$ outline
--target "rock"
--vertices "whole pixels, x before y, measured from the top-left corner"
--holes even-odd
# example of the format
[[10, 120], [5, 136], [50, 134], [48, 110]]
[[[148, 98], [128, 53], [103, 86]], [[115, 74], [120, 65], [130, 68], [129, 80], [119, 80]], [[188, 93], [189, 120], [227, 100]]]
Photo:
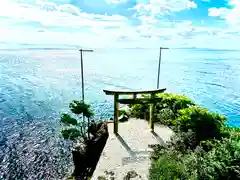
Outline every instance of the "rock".
[[75, 168], [73, 175], [74, 176], [79, 178], [82, 180], [87, 176], [91, 176], [94, 171], [98, 161], [106, 142], [109, 135], [108, 130], [107, 122], [100, 122], [96, 123], [92, 121], [90, 126], [89, 131], [92, 135], [90, 139], [86, 141], [85, 140], [85, 144], [76, 144], [73, 151], [72, 150], [74, 164]]
[[121, 115], [119, 118], [119, 122], [123, 122], [128, 121], [129, 117], [126, 115]]
[[91, 122], [91, 123], [88, 129], [88, 132], [92, 135], [93, 135], [94, 138], [96, 134], [99, 128], [100, 127], [98, 127], [100, 123], [97, 124], [96, 122], [92, 121]]
[[139, 175], [134, 171], [129, 171], [125, 177], [124, 176], [124, 180], [129, 180], [133, 178], [135, 178]]

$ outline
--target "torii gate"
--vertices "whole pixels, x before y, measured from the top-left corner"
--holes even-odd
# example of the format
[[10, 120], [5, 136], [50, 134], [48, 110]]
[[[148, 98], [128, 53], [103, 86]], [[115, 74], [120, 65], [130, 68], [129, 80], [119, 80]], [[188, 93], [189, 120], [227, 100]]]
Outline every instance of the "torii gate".
[[[113, 95], [114, 97], [114, 133], [117, 134], [118, 132], [118, 115], [119, 103], [124, 104], [143, 104], [145, 103], [150, 104], [150, 112], [149, 127], [150, 131], [154, 131], [154, 122], [153, 124], [154, 117], [154, 113], [155, 103], [161, 98], [157, 98], [155, 97], [157, 93], [161, 93], [165, 91], [166, 89], [166, 88], [164, 89], [147, 90], [139, 91], [125, 91], [107, 90], [103, 90], [106, 94], [107, 95]], [[121, 95], [133, 95], [133, 98], [131, 99], [119, 99], [120, 94]], [[137, 98], [138, 93], [139, 94], [149, 94], [150, 96], [150, 98]]]

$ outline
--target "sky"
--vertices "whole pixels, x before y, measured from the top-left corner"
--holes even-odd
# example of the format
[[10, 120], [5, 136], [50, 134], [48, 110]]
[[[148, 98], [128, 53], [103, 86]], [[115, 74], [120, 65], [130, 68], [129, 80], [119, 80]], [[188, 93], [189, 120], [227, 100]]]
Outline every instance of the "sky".
[[9, 47], [19, 45], [36, 45], [60, 47], [65, 46], [73, 46], [91, 48], [158, 48], [162, 46], [173, 48], [193, 47], [202, 48], [227, 49], [239, 49], [238, 45], [240, 41], [240, 0], [0, 0], [0, 47]]

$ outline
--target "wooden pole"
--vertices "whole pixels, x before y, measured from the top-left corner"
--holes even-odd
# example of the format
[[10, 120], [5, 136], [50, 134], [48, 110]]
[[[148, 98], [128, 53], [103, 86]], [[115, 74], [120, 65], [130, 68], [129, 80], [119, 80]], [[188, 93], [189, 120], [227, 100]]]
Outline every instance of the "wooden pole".
[[81, 63], [81, 74], [82, 88], [82, 100], [84, 103], [84, 80], [83, 67], [83, 53], [82, 49], [80, 49]]
[[[155, 103], [151, 103], [150, 106], [150, 113], [149, 124], [149, 128], [152, 133], [154, 130], [154, 113]], [[154, 99], [155, 98], [155, 94], [151, 94], [151, 99]]]
[[138, 94], [133, 94], [133, 99], [136, 99], [137, 95]]
[[118, 132], [118, 111], [119, 105], [118, 101], [119, 95], [118, 94], [114, 94], [114, 134], [117, 134]]
[[84, 80], [83, 65], [83, 52], [93, 52], [93, 50], [86, 50], [80, 49], [79, 52], [80, 50], [81, 64], [81, 73], [82, 87], [82, 99], [83, 103], [85, 98], [84, 97]]
[[[80, 50], [81, 62], [81, 74], [82, 88], [82, 98], [83, 104], [85, 99], [84, 96], [84, 75], [83, 71], [84, 73], [83, 68], [83, 52], [93, 52], [93, 50], [86, 50], [80, 49], [79, 52]], [[83, 114], [82, 113], [82, 117], [84, 128], [85, 126], [85, 118]], [[88, 128], [89, 126], [89, 121], [88, 123]], [[85, 130], [84, 132], [86, 132]]]
[[158, 71], [158, 75], [157, 78], [158, 76], [157, 81], [157, 90], [159, 87], [160, 73], [161, 59], [161, 55], [162, 49], [168, 49], [170, 48], [166, 48], [160, 47], [159, 61]]

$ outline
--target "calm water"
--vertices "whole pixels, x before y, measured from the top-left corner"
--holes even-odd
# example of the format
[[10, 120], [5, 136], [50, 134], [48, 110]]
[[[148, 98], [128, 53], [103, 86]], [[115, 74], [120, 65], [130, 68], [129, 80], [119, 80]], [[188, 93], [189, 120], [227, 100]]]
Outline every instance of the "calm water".
[[[23, 172], [17, 179], [62, 179], [71, 169], [71, 155], [69, 149], [69, 143], [61, 140], [59, 136], [59, 128], [58, 123], [60, 113], [68, 110], [68, 105], [71, 100], [81, 98], [80, 63], [79, 52], [70, 50], [57, 51], [41, 50], [21, 50], [17, 51], [0, 51], [0, 58], [0, 161], [2, 165], [0, 169], [0, 179], [15, 177], [15, 172]], [[185, 94], [193, 99], [199, 104], [213, 111], [226, 115], [229, 119], [228, 124], [234, 126], [240, 126], [240, 52], [234, 51], [216, 51], [170, 50], [163, 52], [161, 71], [160, 86], [167, 89], [167, 91]], [[101, 89], [149, 89], [156, 88], [156, 81], [158, 61], [158, 49], [154, 50], [119, 50], [109, 51], [97, 50], [93, 53], [84, 53], [85, 79], [85, 97], [93, 106], [98, 120], [111, 117], [113, 113], [112, 108], [112, 98], [105, 95]]]

